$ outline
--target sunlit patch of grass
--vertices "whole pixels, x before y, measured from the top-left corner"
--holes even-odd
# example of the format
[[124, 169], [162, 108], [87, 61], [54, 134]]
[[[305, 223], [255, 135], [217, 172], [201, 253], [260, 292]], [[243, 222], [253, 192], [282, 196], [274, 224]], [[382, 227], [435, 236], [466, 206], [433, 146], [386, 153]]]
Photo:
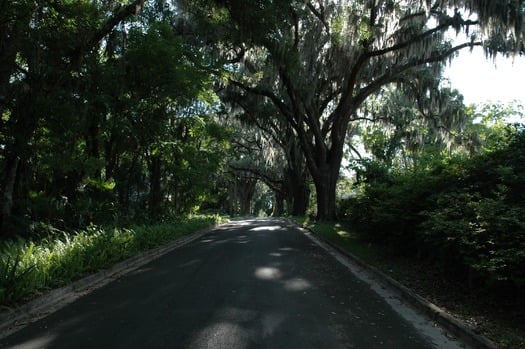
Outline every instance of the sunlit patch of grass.
[[366, 242], [359, 237], [358, 234], [353, 231], [342, 223], [334, 222], [308, 222], [302, 225], [307, 227], [323, 238], [360, 258], [370, 262], [377, 262], [380, 258], [382, 252], [378, 247]]
[[350, 238], [350, 236], [351, 236], [349, 232], [343, 230], [339, 230], [338, 232], [337, 230], [337, 233], [341, 238], [346, 239]]
[[28, 241], [20, 238], [1, 242], [0, 247], [0, 305], [11, 305], [29, 298], [46, 289], [61, 286], [92, 272], [107, 268], [115, 263], [142, 251], [163, 245], [177, 238], [199, 230], [220, 222], [221, 218], [217, 216], [193, 216], [186, 218], [182, 218], [153, 225], [145, 225], [126, 228], [108, 228], [96, 226], [91, 226], [81, 231], [56, 233], [51, 236], [35, 241]]

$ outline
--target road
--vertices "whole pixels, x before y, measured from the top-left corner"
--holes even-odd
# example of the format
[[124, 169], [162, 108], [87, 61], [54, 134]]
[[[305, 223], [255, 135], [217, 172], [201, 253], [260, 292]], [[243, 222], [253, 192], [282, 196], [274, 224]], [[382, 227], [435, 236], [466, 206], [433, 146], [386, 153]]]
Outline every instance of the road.
[[255, 219], [235, 222], [223, 226], [188, 245], [182, 247], [103, 287], [98, 289], [50, 315], [1, 340], [0, 348], [251, 348], [404, 348], [461, 348], [460, 344], [451, 341], [430, 323], [407, 310], [375, 292], [370, 285], [354, 275], [348, 268], [287, 221], [274, 219]]

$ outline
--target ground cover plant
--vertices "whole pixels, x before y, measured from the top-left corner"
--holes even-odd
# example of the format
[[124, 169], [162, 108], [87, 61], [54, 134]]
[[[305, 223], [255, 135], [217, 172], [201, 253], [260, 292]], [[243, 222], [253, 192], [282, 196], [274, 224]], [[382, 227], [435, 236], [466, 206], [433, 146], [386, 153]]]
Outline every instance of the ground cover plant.
[[61, 286], [90, 273], [109, 267], [117, 262], [140, 252], [162, 245], [179, 237], [189, 234], [218, 223], [221, 218], [216, 215], [201, 215], [182, 218], [174, 218], [154, 224], [138, 225], [126, 227], [105, 227], [92, 225], [82, 230], [71, 232], [55, 230], [47, 236], [37, 239], [27, 240], [20, 237], [0, 242], [0, 306], [12, 306], [48, 289]]

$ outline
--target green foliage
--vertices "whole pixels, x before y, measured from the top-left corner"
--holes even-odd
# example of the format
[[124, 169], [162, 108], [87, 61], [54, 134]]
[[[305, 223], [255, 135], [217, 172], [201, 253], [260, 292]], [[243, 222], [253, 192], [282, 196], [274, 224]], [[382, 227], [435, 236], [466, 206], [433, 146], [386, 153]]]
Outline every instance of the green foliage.
[[465, 176], [453, 178], [456, 182], [456, 189], [439, 192], [435, 205], [431, 210], [424, 212], [425, 222], [421, 226], [424, 236], [423, 240], [437, 247], [445, 246], [448, 250], [456, 253], [461, 263], [478, 277], [487, 278], [491, 281], [509, 281], [521, 287], [525, 286], [525, 274], [521, 266], [525, 264], [525, 208], [525, 168], [524, 164], [525, 132], [521, 130], [513, 134], [507, 147], [482, 155], [465, 164], [467, 171]]
[[221, 221], [219, 216], [192, 216], [184, 218], [173, 218], [156, 224], [136, 226], [132, 226], [128, 228], [106, 228], [92, 225], [84, 230], [70, 233], [52, 229], [46, 237], [36, 240], [26, 240], [19, 238], [2, 242], [0, 246], [0, 304], [5, 305], [22, 301], [47, 288], [60, 286], [93, 272], [109, 267], [116, 262], [131, 256], [139, 252], [162, 245], [177, 238], [207, 227]]
[[364, 162], [364, 167], [357, 170], [360, 178], [361, 194], [341, 201], [348, 211], [342, 213], [356, 225], [362, 227], [362, 231], [366, 233], [366, 239], [387, 244], [403, 253], [412, 253], [417, 247], [412, 235], [414, 227], [421, 222], [420, 211], [426, 209], [429, 199], [437, 189], [438, 185], [434, 177], [423, 172], [405, 174], [401, 172], [390, 172], [385, 165], [374, 162]]
[[375, 162], [366, 163], [358, 172], [361, 176], [361, 194], [343, 201], [347, 217], [362, 234], [364, 238], [387, 245], [395, 252], [430, 260], [443, 272], [454, 271], [456, 276], [462, 275], [468, 278], [471, 286], [482, 285], [500, 290], [510, 287], [516, 292], [525, 286], [525, 220], [525, 130], [508, 125], [500, 135], [499, 140], [491, 151], [469, 158], [458, 156], [436, 158], [433, 163], [408, 171], [392, 171]]
[[[212, 88], [212, 72], [219, 72], [215, 60], [203, 52], [201, 43], [196, 44], [178, 30], [179, 14], [172, 7], [156, 8], [155, 2], [147, 2], [143, 13], [107, 27], [109, 19], [130, 2], [122, 1], [118, 7], [114, 1], [78, 1], [62, 0], [50, 2], [21, 0], [5, 6], [6, 12], [1, 11], [0, 36], [10, 39], [2, 43], [0, 78], [0, 165], [2, 169], [0, 181], [4, 186], [11, 158], [20, 158], [13, 185], [14, 201], [9, 220], [1, 220], [0, 233], [5, 236], [39, 234], [30, 229], [34, 222], [42, 222], [64, 229], [81, 229], [90, 224], [108, 224], [143, 218], [147, 215], [161, 217], [166, 214], [186, 214], [197, 210], [202, 203], [213, 196], [213, 179], [220, 174], [228, 148], [229, 133], [215, 121], [217, 97]], [[94, 37], [99, 37], [98, 42], [88, 42]]]
[[25, 250], [19, 250], [19, 242], [15, 242], [8, 245], [9, 249], [17, 251], [13, 254], [2, 255], [0, 261], [0, 298], [8, 302], [14, 301], [17, 294], [25, 294], [29, 288], [31, 273], [35, 266], [27, 263], [28, 257], [33, 251], [34, 247], [34, 244], [29, 244]]

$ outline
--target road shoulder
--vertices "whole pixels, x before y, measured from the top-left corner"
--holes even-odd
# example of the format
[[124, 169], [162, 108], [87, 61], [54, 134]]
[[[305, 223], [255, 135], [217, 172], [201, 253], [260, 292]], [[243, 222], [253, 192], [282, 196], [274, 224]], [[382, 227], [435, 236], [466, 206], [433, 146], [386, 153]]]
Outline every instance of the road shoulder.
[[376, 292], [379, 290], [390, 289], [396, 296], [427, 317], [447, 331], [447, 335], [458, 339], [473, 348], [486, 349], [498, 349], [497, 345], [489, 339], [474, 332], [468, 325], [417, 294], [400, 283], [382, 272], [378, 269], [368, 264], [356, 256], [323, 238], [311, 230], [302, 226], [290, 219], [290, 223], [295, 225], [310, 239], [323, 248], [335, 258], [345, 265], [354, 273], [365, 281], [373, 285], [378, 285], [379, 289], [377, 287], [372, 287]]

